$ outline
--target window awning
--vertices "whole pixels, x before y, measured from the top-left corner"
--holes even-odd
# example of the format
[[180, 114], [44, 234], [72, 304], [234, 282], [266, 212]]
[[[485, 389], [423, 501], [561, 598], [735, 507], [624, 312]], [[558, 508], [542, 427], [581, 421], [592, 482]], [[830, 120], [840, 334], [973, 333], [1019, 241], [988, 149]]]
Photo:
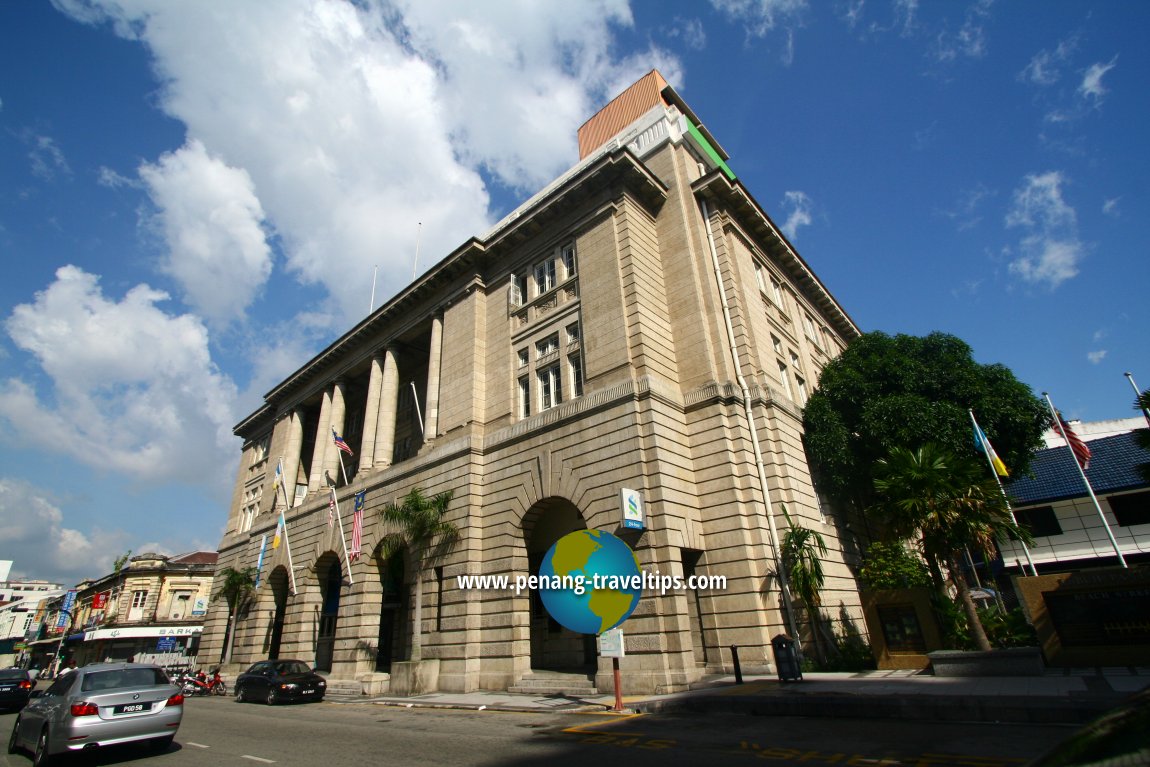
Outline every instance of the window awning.
[[203, 629], [202, 625], [194, 626], [130, 626], [92, 630], [84, 632], [84, 641], [91, 641], [113, 639], [159, 637], [173, 636], [172, 637], [190, 636], [202, 633]]

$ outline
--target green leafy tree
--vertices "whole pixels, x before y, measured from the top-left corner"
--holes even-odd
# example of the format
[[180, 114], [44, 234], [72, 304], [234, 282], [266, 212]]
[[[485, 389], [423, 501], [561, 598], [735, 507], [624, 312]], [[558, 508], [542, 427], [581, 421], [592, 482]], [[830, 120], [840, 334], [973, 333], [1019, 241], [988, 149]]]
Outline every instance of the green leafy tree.
[[1004, 365], [975, 363], [970, 346], [953, 335], [935, 333], [922, 337], [871, 332], [860, 337], [822, 370], [818, 388], [804, 409], [804, 442], [822, 490], [866, 510], [873, 494], [873, 466], [895, 446], [919, 446], [931, 441], [959, 455], [976, 454], [968, 408], [972, 408], [999, 455], [1014, 475], [1026, 472], [1032, 452], [1041, 446], [1041, 436], [1051, 419], [1044, 403]]
[[829, 552], [821, 534], [796, 524], [783, 505], [783, 514], [789, 524], [780, 544], [782, 563], [785, 568], [791, 591], [804, 605], [810, 622], [815, 649], [821, 663], [825, 665], [827, 658], [820, 639], [820, 622], [821, 590], [826, 582], [820, 558]]
[[936, 567], [944, 563], [949, 571], [976, 646], [979, 650], [991, 650], [990, 644], [961, 570], [963, 548], [975, 547], [989, 554], [993, 549], [996, 536], [1009, 533], [1028, 542], [1032, 540], [1029, 534], [1014, 523], [1005, 499], [997, 483], [974, 458], [960, 457], [931, 442], [916, 449], [895, 448], [877, 463], [874, 485], [878, 498], [874, 508], [894, 535], [905, 540], [918, 540], [925, 558]]
[[414, 603], [410, 661], [421, 661], [423, 573], [429, 561], [445, 552], [460, 537], [456, 526], [444, 519], [453, 496], [450, 490], [428, 498], [421, 489], [415, 488], [402, 498], [399, 504], [388, 504], [383, 511], [383, 520], [397, 529], [383, 537], [380, 547], [381, 558], [387, 559], [399, 552], [406, 551], [414, 568]]
[[122, 555], [114, 560], [113, 567], [113, 572], [118, 573], [122, 570], [129, 560], [131, 556], [132, 550], [129, 550]]
[[229, 609], [229, 626], [223, 660], [230, 663], [233, 648], [239, 613], [255, 589], [255, 577], [257, 572], [254, 567], [236, 569], [229, 566], [218, 571], [215, 575], [215, 582], [219, 584], [214, 596], [225, 600]]
[[874, 590], [889, 589], [898, 589], [929, 586], [931, 582], [930, 574], [921, 557], [907, 550], [903, 542], [899, 541], [888, 542], [876, 541], [867, 548], [859, 572], [859, 579], [869, 588]]

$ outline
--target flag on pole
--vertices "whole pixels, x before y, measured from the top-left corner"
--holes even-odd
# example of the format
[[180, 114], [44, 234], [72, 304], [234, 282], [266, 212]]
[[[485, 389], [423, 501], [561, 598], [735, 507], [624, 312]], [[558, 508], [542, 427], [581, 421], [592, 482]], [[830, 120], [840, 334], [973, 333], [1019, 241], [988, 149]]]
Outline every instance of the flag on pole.
[[272, 542], [273, 551], [279, 548], [283, 532], [286, 532], [286, 521], [281, 510]]
[[334, 442], [337, 448], [350, 456], [354, 456], [352, 449], [336, 431], [333, 426], [332, 431]]
[[985, 434], [976, 421], [973, 422], [975, 444], [988, 458], [998, 476], [1003, 477], [1009, 477], [1008, 469], [999, 457]]
[[1066, 421], [1062, 417], [1060, 412], [1058, 416], [1061, 428], [1067, 441], [1073, 452], [1075, 458], [1081, 467], [1083, 471], [1088, 470], [1090, 460], [1092, 455], [1091, 451], [1084, 441], [1077, 435]]
[[334, 526], [335, 516], [335, 489], [330, 487], [329, 508], [329, 513], [328, 524], [329, 528]]
[[354, 504], [353, 525], [351, 549], [349, 556], [349, 560], [356, 560], [360, 557], [362, 548], [362, 534], [364, 507], [366, 491], [361, 491], [354, 495]]
[[268, 540], [266, 533], [262, 537], [258, 558], [257, 557], [255, 580], [253, 588], [259, 589], [262, 571], [262, 567]]

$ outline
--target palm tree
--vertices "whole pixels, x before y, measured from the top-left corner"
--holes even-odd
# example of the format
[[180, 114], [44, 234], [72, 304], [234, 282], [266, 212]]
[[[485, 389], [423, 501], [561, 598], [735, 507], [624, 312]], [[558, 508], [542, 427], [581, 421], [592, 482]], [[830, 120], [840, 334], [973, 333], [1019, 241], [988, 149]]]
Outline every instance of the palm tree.
[[792, 520], [784, 505], [782, 509], [789, 526], [780, 544], [782, 560], [792, 592], [798, 597], [805, 607], [810, 621], [815, 649], [821, 664], [826, 665], [826, 658], [820, 639], [820, 612], [821, 600], [820, 593], [825, 581], [820, 558], [829, 552], [821, 534], [798, 525]]
[[409, 554], [415, 577], [413, 618], [410, 661], [421, 661], [422, 607], [422, 591], [423, 573], [427, 562], [446, 551], [459, 537], [459, 532], [455, 525], [443, 519], [453, 495], [449, 490], [428, 498], [420, 488], [415, 488], [402, 498], [400, 504], [387, 504], [382, 513], [384, 521], [399, 529], [384, 536], [380, 545], [380, 557], [384, 560], [405, 549]]
[[224, 598], [229, 608], [229, 624], [223, 662], [230, 662], [236, 631], [239, 612], [254, 590], [257, 570], [253, 567], [249, 567], [238, 570], [229, 566], [217, 572], [214, 579], [221, 583], [214, 596]]
[[946, 563], [977, 647], [985, 652], [991, 649], [966, 582], [961, 573], [961, 556], [965, 547], [977, 547], [988, 554], [992, 551], [996, 535], [1008, 533], [1030, 543], [1031, 536], [1015, 524], [997, 482], [985, 477], [984, 468], [971, 459], [961, 458], [935, 444], [927, 444], [917, 449], [895, 448], [877, 464], [874, 485], [880, 499], [875, 508], [888, 524], [892, 533], [903, 540], [919, 539], [925, 557], [933, 564]]

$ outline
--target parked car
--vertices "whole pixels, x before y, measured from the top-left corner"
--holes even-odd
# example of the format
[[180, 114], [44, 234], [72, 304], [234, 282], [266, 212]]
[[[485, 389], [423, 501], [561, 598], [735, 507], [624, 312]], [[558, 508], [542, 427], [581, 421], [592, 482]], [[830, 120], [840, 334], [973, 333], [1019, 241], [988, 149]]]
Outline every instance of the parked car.
[[27, 671], [18, 668], [0, 669], [0, 709], [20, 709], [24, 707], [28, 700], [35, 683], [30, 680]]
[[1107, 765], [1126, 767], [1138, 767], [1150, 764], [1150, 689], [1144, 689], [1113, 709], [1088, 724], [1030, 763], [1026, 767], [1079, 767]]
[[9, 754], [26, 747], [33, 750], [33, 765], [40, 767], [57, 754], [135, 742], [147, 742], [157, 751], [167, 750], [181, 725], [184, 698], [160, 667], [146, 664], [111, 663], [85, 666], [59, 677], [44, 691], [35, 691], [15, 722], [8, 747]]
[[263, 701], [269, 705], [291, 701], [321, 701], [326, 691], [326, 680], [301, 660], [277, 659], [258, 662], [237, 677], [234, 687], [236, 702]]

